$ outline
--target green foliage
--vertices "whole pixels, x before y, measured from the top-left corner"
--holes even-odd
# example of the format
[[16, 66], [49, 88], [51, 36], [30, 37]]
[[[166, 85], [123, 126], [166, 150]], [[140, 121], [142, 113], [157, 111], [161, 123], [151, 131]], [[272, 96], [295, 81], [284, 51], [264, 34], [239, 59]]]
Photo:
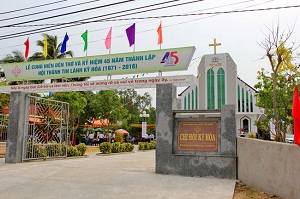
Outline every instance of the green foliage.
[[48, 156], [51, 157], [56, 156], [60, 156], [64, 154], [63, 152], [62, 154], [61, 146], [60, 144], [54, 141], [52, 141], [46, 145], [45, 148]]
[[121, 146], [120, 142], [115, 142], [111, 144], [111, 152], [114, 153], [118, 153], [122, 152], [121, 147]]
[[25, 60], [25, 59], [22, 52], [18, 51], [19, 50], [16, 50], [12, 51], [13, 55], [9, 54], [3, 59], [2, 58], [1, 62], [6, 63], [24, 62]]
[[27, 150], [26, 150], [27, 152], [26, 157], [31, 158], [36, 158], [47, 157], [47, 151], [45, 147], [38, 145], [38, 143], [36, 143], [28, 142], [27, 145]]
[[80, 156], [83, 156], [85, 153], [87, 149], [87, 146], [83, 143], [81, 143], [76, 146], [76, 147], [78, 151]]
[[138, 150], [145, 150], [145, 147], [144, 142], [139, 142], [138, 145]]
[[108, 142], [104, 142], [99, 145], [99, 149], [103, 154], [107, 154], [111, 153], [112, 147], [110, 143]]
[[138, 150], [146, 150], [155, 149], [156, 147], [156, 141], [150, 141], [150, 143], [146, 142], [139, 142], [138, 145]]
[[268, 29], [270, 32], [260, 44], [260, 45], [265, 51], [265, 56], [269, 61], [271, 73], [266, 72], [262, 69], [258, 74], [258, 82], [254, 87], [259, 90], [257, 97], [257, 105], [261, 107], [265, 108], [265, 113], [268, 121], [272, 120], [275, 126], [276, 132], [275, 140], [283, 142], [285, 141], [283, 136], [286, 132], [287, 126], [291, 124], [290, 113], [293, 95], [292, 92], [293, 88], [299, 83], [299, 74], [297, 67], [294, 63], [293, 52], [295, 52], [294, 44], [288, 46], [288, 41], [292, 34], [292, 29], [290, 29], [284, 34], [280, 33], [278, 25], [276, 28]]
[[48, 54], [46, 58], [47, 60], [50, 59], [61, 59], [67, 57], [65, 56], [73, 57], [73, 52], [71, 51], [67, 51], [61, 55], [60, 50], [62, 43], [58, 43], [57, 38], [57, 36], [53, 36], [48, 34], [42, 34], [42, 40], [39, 40], [36, 42], [37, 46], [41, 47], [42, 52], [38, 52], [34, 53], [31, 57], [27, 58], [30, 60], [28, 61], [44, 60], [45, 58], [43, 54], [44, 44], [44, 36], [46, 36], [47, 40], [47, 54]]
[[150, 150], [151, 148], [151, 144], [147, 142], [144, 142], [144, 149], [146, 150]]
[[67, 155], [69, 157], [78, 156], [79, 154], [79, 152], [76, 147], [72, 146], [68, 146]]
[[122, 143], [121, 146], [122, 152], [129, 152], [133, 151], [134, 147], [133, 144], [129, 143]]
[[247, 134], [247, 137], [250, 138], [256, 138], [256, 134], [253, 132], [251, 132]]
[[152, 140], [151, 142], [150, 140], [150, 149], [156, 149], [156, 141]]
[[115, 142], [118, 142], [122, 144], [124, 142], [124, 138], [123, 134], [119, 133], [116, 133], [115, 140]]

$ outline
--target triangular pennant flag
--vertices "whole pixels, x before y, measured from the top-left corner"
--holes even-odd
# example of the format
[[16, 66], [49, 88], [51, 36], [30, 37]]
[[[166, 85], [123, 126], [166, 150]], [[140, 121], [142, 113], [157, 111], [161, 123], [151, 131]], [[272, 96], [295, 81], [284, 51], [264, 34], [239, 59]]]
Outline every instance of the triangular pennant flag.
[[162, 23], [160, 20], [160, 24], [157, 30], [158, 36], [158, 45], [162, 44], [163, 43], [162, 32]]
[[44, 35], [44, 45], [43, 54], [45, 58], [46, 58], [48, 54], [47, 53], [47, 37], [48, 36]]
[[112, 31], [112, 27], [111, 27], [106, 37], [105, 42], [106, 49], [110, 49], [111, 47], [111, 41]]
[[84, 51], [86, 51], [88, 47], [88, 30], [86, 30], [81, 36], [84, 41]]
[[294, 90], [294, 94], [292, 110], [292, 115], [294, 118], [294, 141], [299, 147], [300, 145], [300, 103], [298, 91], [298, 87], [296, 86]]
[[24, 41], [25, 49], [25, 58], [27, 59], [28, 58], [29, 50], [29, 36], [25, 42]]
[[130, 47], [135, 44], [135, 22], [134, 24], [127, 28], [126, 31], [127, 36], [129, 43], [129, 45]]
[[66, 52], [66, 48], [67, 42], [69, 39], [68, 34], [67, 36], [67, 31], [64, 38], [64, 39], [62, 43], [61, 49], [60, 52], [62, 53]]

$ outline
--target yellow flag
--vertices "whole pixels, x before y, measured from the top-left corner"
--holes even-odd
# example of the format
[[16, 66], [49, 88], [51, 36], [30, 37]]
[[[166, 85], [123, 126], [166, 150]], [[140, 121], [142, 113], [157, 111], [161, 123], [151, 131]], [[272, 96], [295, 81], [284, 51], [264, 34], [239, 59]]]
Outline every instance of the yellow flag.
[[47, 55], [47, 37], [48, 36], [44, 35], [44, 46], [43, 53], [44, 57], [47, 57], [48, 53]]

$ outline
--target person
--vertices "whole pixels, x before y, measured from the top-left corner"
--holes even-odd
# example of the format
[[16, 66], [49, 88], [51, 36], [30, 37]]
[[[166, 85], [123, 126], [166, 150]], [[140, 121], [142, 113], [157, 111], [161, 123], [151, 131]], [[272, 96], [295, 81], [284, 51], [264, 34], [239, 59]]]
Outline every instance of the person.
[[100, 144], [105, 141], [104, 138], [104, 134], [100, 133], [99, 138], [99, 144]]
[[129, 142], [131, 141], [131, 137], [129, 133], [126, 138], [126, 141]]
[[152, 132], [149, 137], [152, 142], [154, 139], [154, 134]]
[[114, 143], [115, 137], [115, 133], [112, 133], [112, 138], [111, 142]]
[[59, 144], [61, 141], [61, 133], [59, 132], [57, 134]]
[[92, 142], [94, 138], [94, 134], [91, 132], [88, 137], [89, 139], [89, 145], [92, 145]]
[[87, 135], [85, 138], [85, 144], [88, 145], [89, 145], [89, 139]]

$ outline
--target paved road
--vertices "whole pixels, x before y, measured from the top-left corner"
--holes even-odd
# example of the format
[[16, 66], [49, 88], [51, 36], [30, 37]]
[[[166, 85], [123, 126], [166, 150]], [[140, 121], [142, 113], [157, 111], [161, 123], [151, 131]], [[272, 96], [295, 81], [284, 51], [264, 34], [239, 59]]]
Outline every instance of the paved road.
[[155, 150], [145, 152], [135, 151], [135, 153], [131, 153], [111, 155], [100, 155], [96, 153], [88, 153], [88, 158], [77, 158], [71, 159], [39, 161], [15, 164], [8, 164], [4, 163], [4, 158], [0, 158], [0, 199], [58, 199], [60, 198], [67, 199], [87, 198], [92, 199], [133, 199], [137, 198], [154, 199], [174, 199], [178, 198], [189, 199], [197, 198], [210, 199], [232, 199], [235, 184], [235, 180], [208, 178], [187, 177], [155, 174]]

